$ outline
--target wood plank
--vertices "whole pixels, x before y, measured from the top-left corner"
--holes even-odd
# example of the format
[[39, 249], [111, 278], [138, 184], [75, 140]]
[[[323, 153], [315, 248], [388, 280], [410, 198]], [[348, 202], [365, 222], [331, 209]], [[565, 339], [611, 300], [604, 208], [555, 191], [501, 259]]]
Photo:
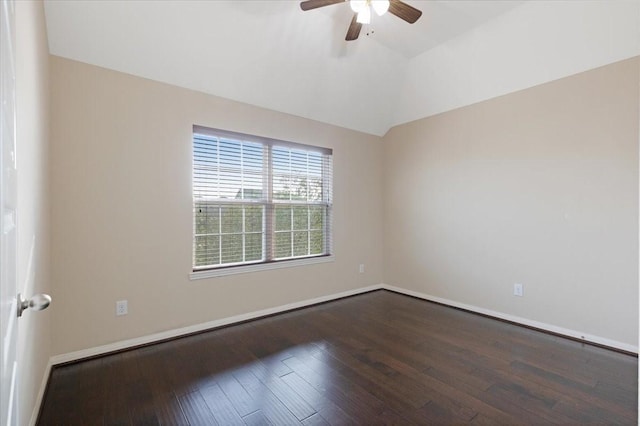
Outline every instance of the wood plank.
[[201, 389], [200, 391], [206, 403], [209, 407], [214, 417], [219, 424], [224, 425], [244, 425], [242, 418], [234, 408], [232, 404], [218, 385], [216, 384]]
[[302, 425], [309, 426], [329, 426], [330, 424], [318, 413], [315, 414], [305, 419], [301, 422]]
[[243, 417], [243, 420], [247, 426], [256, 426], [273, 425], [264, 415], [260, 409], [254, 412], [247, 415]]
[[177, 397], [172, 393], [163, 394], [163, 395], [156, 393], [153, 398], [156, 415], [160, 425], [190, 426], [183, 412]]
[[351, 424], [356, 423], [355, 419], [345, 413], [342, 409], [326, 398], [303, 379], [294, 372], [282, 377], [283, 382], [287, 384], [293, 392], [301, 396], [318, 414], [321, 417], [332, 424]]
[[206, 402], [199, 391], [189, 393], [180, 395], [178, 399], [188, 423], [192, 426], [197, 426], [218, 425]]
[[217, 377], [217, 382], [235, 409], [242, 418], [259, 410], [259, 405], [249, 394], [231, 373], [227, 373]]
[[290, 358], [285, 361], [295, 372], [321, 394], [354, 418], [375, 418], [386, 409], [384, 402], [374, 396], [365, 389], [333, 369], [331, 365], [309, 355], [304, 362], [297, 357]]
[[[290, 411], [286, 407], [281, 400], [276, 397], [250, 370], [241, 370], [233, 373], [252, 398], [258, 402], [260, 409], [269, 422], [275, 425], [287, 424], [290, 425], [299, 424], [299, 419]], [[303, 418], [309, 417], [305, 415]]]
[[137, 367], [132, 352], [124, 352], [105, 359], [105, 366], [107, 369], [105, 386], [106, 386], [105, 394], [109, 394], [111, 398], [105, 398], [104, 417], [104, 425], [132, 425], [129, 410], [130, 404], [132, 404], [129, 387], [134, 381], [139, 379]]

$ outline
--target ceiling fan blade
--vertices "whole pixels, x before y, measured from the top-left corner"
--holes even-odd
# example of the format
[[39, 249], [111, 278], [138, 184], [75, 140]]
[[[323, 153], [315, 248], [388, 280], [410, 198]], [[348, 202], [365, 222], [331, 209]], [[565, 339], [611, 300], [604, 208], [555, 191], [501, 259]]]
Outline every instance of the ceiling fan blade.
[[304, 11], [310, 10], [318, 8], [335, 4], [344, 2], [346, 0], [307, 0], [301, 2], [300, 5], [301, 9]]
[[390, 0], [390, 6], [388, 12], [398, 17], [411, 24], [415, 23], [422, 15], [421, 11], [407, 4], [400, 0]]
[[362, 27], [361, 23], [357, 22], [357, 14], [354, 14], [350, 25], [347, 32], [345, 40], [348, 41], [356, 40], [358, 37]]

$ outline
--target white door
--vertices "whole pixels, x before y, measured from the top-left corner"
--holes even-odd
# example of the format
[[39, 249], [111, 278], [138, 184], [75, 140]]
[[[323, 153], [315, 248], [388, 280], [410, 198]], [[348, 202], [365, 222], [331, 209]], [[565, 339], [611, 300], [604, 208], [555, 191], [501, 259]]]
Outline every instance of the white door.
[[0, 204], [2, 208], [2, 217], [0, 221], [0, 333], [0, 426], [14, 426], [18, 425], [17, 400], [17, 369], [16, 346], [18, 329], [17, 316], [16, 211], [17, 194], [16, 179], [16, 120], [15, 97], [15, 53], [14, 4], [13, 0], [0, 0], [0, 162], [2, 169], [0, 175]]

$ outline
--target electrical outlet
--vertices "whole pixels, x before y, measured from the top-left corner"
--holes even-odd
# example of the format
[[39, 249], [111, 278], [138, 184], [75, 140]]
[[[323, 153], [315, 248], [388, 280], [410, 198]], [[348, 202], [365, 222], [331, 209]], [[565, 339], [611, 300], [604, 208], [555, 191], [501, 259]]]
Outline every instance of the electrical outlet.
[[513, 294], [516, 296], [522, 297], [523, 295], [523, 285], [519, 283], [515, 283], [514, 286]]
[[359, 267], [359, 273], [363, 273], [365, 272], [365, 268], [364, 264], [360, 264]]
[[116, 301], [116, 316], [120, 316], [128, 314], [128, 304], [127, 300]]

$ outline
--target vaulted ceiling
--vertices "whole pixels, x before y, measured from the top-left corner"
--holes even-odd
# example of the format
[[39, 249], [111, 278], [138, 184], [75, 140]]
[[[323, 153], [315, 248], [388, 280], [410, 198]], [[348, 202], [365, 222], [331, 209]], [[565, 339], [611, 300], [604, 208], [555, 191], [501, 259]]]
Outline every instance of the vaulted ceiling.
[[374, 16], [370, 25], [364, 27], [358, 40], [349, 42], [343, 40], [353, 13], [346, 3], [303, 12], [296, 0], [174, 1], [109, 1], [45, 0], [49, 47], [52, 54], [195, 90], [376, 135], [383, 135], [394, 125], [453, 109], [640, 54], [640, 2], [635, 0], [571, 1], [410, 1], [406, 2], [423, 11], [423, 17], [412, 26], [392, 15]]

